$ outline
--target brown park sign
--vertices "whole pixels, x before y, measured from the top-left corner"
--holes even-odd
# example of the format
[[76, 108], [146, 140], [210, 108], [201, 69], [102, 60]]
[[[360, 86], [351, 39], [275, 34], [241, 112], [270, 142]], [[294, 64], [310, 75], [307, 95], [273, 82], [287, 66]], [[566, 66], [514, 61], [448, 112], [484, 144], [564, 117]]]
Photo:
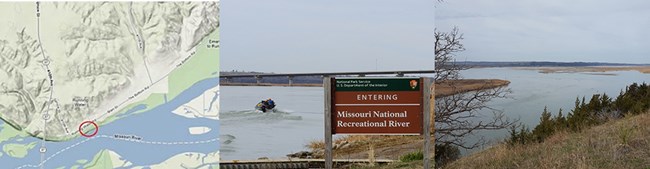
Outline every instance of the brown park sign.
[[372, 78], [374, 77], [359, 77], [355, 78], [331, 78], [331, 119], [332, 134], [386, 134], [417, 135], [421, 134], [423, 130], [423, 83], [425, 81], [421, 78], [391, 77]]
[[326, 169], [333, 169], [333, 153], [332, 134], [381, 134], [414, 135], [424, 134], [423, 163], [424, 168], [429, 168], [430, 122], [429, 116], [433, 113], [433, 79], [429, 78], [380, 77], [331, 78], [326, 76], [323, 80], [325, 102], [324, 106], [325, 126], [324, 138], [325, 148], [324, 156]]

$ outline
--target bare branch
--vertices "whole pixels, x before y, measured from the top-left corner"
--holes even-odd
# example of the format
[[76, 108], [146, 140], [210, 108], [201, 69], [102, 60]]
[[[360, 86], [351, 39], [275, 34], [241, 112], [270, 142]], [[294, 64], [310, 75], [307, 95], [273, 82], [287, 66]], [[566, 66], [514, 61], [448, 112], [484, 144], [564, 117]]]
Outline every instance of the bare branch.
[[434, 49], [435, 57], [435, 69], [438, 73], [434, 76], [436, 81], [451, 80], [460, 78], [458, 72], [467, 68], [455, 64], [455, 53], [461, 52], [465, 50], [464, 45], [460, 42], [464, 39], [462, 34], [459, 33], [459, 29], [456, 27], [454, 27], [451, 32], [440, 32], [436, 30], [434, 34], [435, 38], [435, 51]]
[[[436, 99], [435, 110], [435, 125], [436, 123], [435, 138], [437, 143], [448, 144], [468, 149], [477, 148], [486, 143], [484, 139], [480, 137], [479, 141], [472, 143], [466, 143], [465, 137], [473, 134], [478, 130], [498, 130], [507, 128], [515, 124], [517, 120], [512, 120], [507, 118], [502, 111], [494, 109], [488, 106], [487, 103], [494, 99], [501, 98], [506, 98], [511, 91], [507, 88], [503, 86], [491, 88], [487, 82], [479, 90], [466, 92], [458, 88], [461, 84], [453, 84], [459, 82], [460, 76], [459, 72], [468, 68], [455, 64], [456, 53], [464, 51], [465, 49], [462, 43], [463, 35], [459, 33], [459, 29], [455, 27], [451, 32], [435, 32], [435, 61], [437, 73], [435, 77], [436, 83], [451, 83], [452, 91], [460, 91], [460, 93], [440, 97]], [[492, 118], [488, 120], [481, 120], [482, 113], [486, 110], [492, 111]]]

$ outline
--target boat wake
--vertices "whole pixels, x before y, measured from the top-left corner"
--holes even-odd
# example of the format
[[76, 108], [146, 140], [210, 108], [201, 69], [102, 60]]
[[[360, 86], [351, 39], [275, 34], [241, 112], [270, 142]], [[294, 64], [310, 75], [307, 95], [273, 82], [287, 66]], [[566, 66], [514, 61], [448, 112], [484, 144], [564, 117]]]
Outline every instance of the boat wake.
[[221, 142], [220, 152], [225, 153], [231, 152], [235, 152], [236, 148], [231, 145], [232, 142], [235, 141], [236, 137], [233, 135], [227, 134], [223, 134], [225, 135], [220, 135], [220, 144]]
[[282, 110], [277, 110], [274, 112], [268, 112], [264, 113], [260, 111], [254, 110], [243, 110], [241, 111], [232, 111], [224, 112], [220, 114], [221, 118], [220, 120], [225, 122], [228, 121], [263, 121], [267, 122], [272, 121], [297, 120], [302, 120], [302, 117], [297, 115], [292, 115], [292, 113]]

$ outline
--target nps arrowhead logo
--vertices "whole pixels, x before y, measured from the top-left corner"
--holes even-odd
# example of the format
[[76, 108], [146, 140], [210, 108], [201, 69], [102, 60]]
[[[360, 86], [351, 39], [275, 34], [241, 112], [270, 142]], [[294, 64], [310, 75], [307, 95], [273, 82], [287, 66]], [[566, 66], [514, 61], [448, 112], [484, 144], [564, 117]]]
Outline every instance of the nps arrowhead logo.
[[411, 89], [415, 89], [417, 87], [418, 83], [416, 80], [412, 80], [410, 81], [409, 81]]

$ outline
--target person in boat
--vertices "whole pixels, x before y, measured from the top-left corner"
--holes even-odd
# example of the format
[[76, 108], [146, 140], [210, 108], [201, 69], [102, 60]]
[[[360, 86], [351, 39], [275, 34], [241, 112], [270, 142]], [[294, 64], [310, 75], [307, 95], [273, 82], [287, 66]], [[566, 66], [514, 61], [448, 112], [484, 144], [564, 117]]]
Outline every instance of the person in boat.
[[271, 109], [272, 109], [276, 106], [274, 102], [271, 98], [268, 98], [266, 101], [266, 102], [268, 106], [267, 107]]
[[268, 98], [267, 100], [262, 100], [256, 105], [257, 109], [261, 110], [263, 112], [267, 112], [267, 110], [273, 110], [276, 105], [272, 99]]

